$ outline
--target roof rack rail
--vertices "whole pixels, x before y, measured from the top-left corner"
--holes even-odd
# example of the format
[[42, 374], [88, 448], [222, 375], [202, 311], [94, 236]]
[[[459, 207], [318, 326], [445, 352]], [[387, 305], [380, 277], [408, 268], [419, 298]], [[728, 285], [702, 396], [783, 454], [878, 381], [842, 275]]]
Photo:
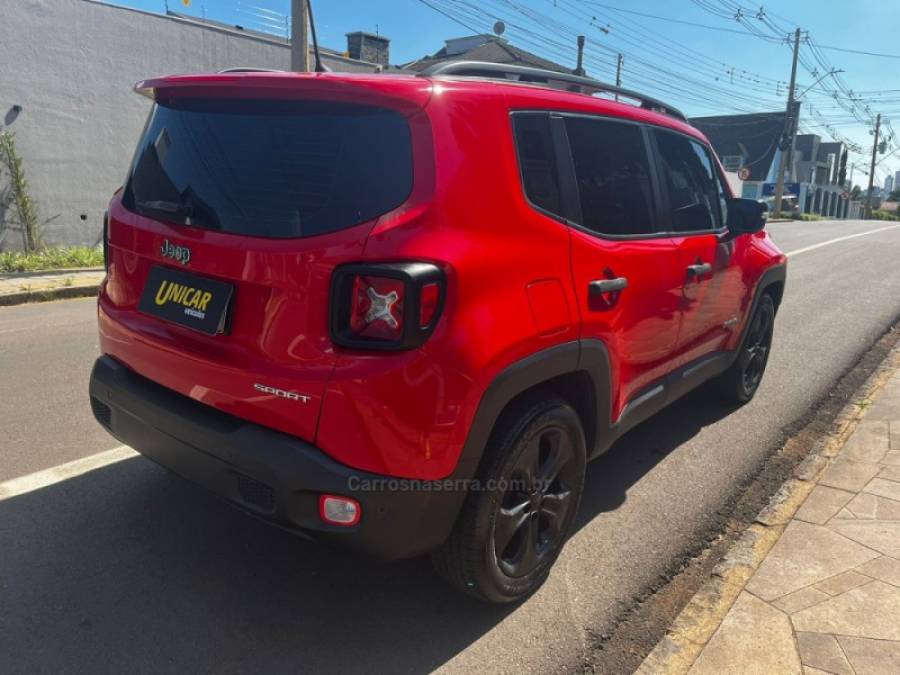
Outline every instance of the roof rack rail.
[[548, 84], [552, 81], [572, 84], [599, 92], [612, 94], [637, 101], [641, 108], [662, 112], [683, 121], [687, 121], [686, 116], [678, 109], [651, 97], [626, 89], [590, 78], [573, 74], [532, 67], [508, 64], [474, 61], [452, 61], [433, 65], [417, 74], [424, 77], [441, 76], [467, 76], [500, 79], [509, 79], [508, 75], [515, 75], [519, 77], [518, 81], [533, 84]]
[[218, 74], [233, 73], [260, 72], [286, 72], [278, 69], [272, 69], [252, 67], [231, 67], [233, 68], [228, 68], [217, 71]]

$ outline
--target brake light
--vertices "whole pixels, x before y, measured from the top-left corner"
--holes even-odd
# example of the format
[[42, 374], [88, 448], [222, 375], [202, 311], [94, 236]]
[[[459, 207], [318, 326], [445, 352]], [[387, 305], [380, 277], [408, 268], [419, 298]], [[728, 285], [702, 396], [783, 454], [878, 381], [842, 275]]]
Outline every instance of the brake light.
[[332, 340], [339, 346], [366, 349], [410, 349], [421, 345], [435, 328], [442, 308], [445, 292], [444, 274], [434, 264], [418, 263], [362, 264], [344, 265], [335, 270], [332, 282], [331, 313], [330, 323]]
[[422, 287], [420, 297], [419, 322], [420, 327], [424, 327], [428, 325], [433, 321], [438, 308], [441, 289], [438, 283], [430, 283]]
[[103, 217], [102, 242], [103, 259], [105, 271], [108, 275], [109, 269], [109, 212], [105, 210]]

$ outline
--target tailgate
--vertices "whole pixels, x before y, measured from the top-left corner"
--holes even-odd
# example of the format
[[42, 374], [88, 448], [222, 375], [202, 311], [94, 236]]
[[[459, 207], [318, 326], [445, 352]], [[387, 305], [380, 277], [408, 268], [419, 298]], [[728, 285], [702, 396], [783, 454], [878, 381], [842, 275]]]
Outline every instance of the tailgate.
[[276, 85], [285, 79], [267, 74], [258, 78], [261, 86], [232, 87], [235, 76], [207, 78], [213, 83], [166, 87], [163, 79], [149, 88], [157, 99], [136, 152], [125, 188], [111, 201], [109, 216], [109, 273], [100, 302], [101, 349], [147, 378], [228, 413], [314, 441], [321, 399], [336, 358], [327, 328], [331, 274], [337, 264], [361, 259], [367, 234], [378, 217], [400, 207], [410, 196], [413, 180], [412, 142], [407, 115], [384, 97], [351, 102], [346, 83], [339, 84], [340, 97], [322, 84], [326, 99], [311, 96], [309, 85], [288, 90]]

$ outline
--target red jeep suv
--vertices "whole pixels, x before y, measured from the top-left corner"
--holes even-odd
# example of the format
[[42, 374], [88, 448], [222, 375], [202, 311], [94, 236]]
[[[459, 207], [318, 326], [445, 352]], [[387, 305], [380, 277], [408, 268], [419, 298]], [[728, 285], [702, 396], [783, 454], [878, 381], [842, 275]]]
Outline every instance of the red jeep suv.
[[623, 433], [698, 385], [714, 378], [723, 394], [741, 403], [752, 398], [764, 373], [785, 280], [785, 258], [764, 231], [764, 205], [734, 198], [710, 144], [676, 109], [642, 95], [578, 76], [514, 66], [459, 61], [415, 75], [242, 72], [167, 77], [140, 82], [135, 90], [155, 101], [123, 187], [112, 197], [104, 232], [107, 274], [97, 303], [101, 350], [90, 379], [90, 400], [96, 419], [126, 445], [260, 517], [307, 537], [390, 559], [432, 553], [437, 570], [458, 588], [484, 600], [507, 603], [531, 593], [542, 584], [572, 529], [583, 488], [586, 461], [600, 455]]

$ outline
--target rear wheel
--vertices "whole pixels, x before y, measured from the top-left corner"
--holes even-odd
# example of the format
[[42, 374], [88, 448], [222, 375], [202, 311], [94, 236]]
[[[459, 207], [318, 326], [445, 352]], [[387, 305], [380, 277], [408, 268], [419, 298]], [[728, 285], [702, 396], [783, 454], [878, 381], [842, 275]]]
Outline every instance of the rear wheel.
[[499, 603], [516, 601], [534, 592], [546, 579], [570, 532], [583, 490], [586, 455], [584, 435], [577, 413], [565, 402], [555, 397], [528, 400], [504, 414], [487, 447], [479, 488], [471, 490], [450, 538], [433, 556], [436, 570], [455, 587], [482, 600]]
[[745, 403], [751, 400], [759, 387], [767, 364], [772, 342], [775, 313], [774, 303], [770, 295], [764, 294], [761, 298], [735, 361], [720, 377], [718, 381], [720, 391], [725, 399], [741, 403]]

